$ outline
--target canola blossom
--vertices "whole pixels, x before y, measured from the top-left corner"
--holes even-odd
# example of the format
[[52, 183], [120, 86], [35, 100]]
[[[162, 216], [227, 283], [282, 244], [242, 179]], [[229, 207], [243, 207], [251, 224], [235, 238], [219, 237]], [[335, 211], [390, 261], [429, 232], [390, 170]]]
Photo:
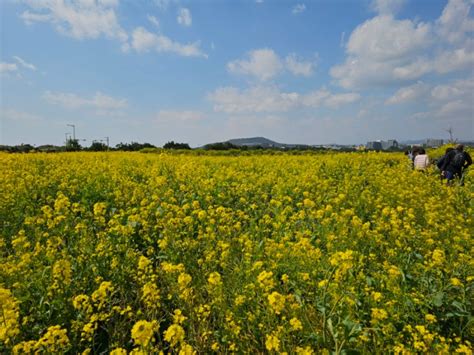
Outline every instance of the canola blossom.
[[25, 155], [1, 154], [0, 193], [0, 353], [175, 353], [186, 354], [213, 353], [292, 353], [297, 354], [336, 353], [472, 353], [474, 337], [473, 304], [474, 297], [473, 198], [474, 175], [470, 170], [463, 186], [445, 186], [433, 170], [423, 173], [411, 170], [405, 156], [399, 153], [262, 154], [243, 156], [122, 153], [29, 154]]

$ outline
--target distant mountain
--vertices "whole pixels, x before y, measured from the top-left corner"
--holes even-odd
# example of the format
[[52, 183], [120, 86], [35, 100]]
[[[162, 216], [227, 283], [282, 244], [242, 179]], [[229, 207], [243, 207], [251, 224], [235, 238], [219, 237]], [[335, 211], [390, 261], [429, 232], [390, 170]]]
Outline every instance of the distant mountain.
[[265, 148], [274, 147], [280, 148], [285, 147], [290, 145], [286, 144], [279, 143], [263, 137], [253, 137], [251, 138], [241, 138], [228, 140], [227, 142], [237, 146], [260, 146]]
[[207, 146], [218, 145], [220, 146], [228, 144], [228, 145], [240, 147], [258, 147], [267, 148], [290, 149], [305, 149], [326, 148], [339, 149], [349, 147], [349, 145], [339, 145], [335, 144], [323, 145], [293, 144], [283, 143], [276, 142], [267, 138], [263, 137], [252, 137], [250, 138], [240, 138], [232, 139], [222, 142], [208, 144], [199, 148], [204, 148]]

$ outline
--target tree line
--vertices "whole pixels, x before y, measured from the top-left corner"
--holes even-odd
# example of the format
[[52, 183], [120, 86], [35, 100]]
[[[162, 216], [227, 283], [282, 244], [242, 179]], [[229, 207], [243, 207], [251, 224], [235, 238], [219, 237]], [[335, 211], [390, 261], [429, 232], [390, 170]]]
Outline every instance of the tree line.
[[[84, 151], [91, 151], [95, 152], [106, 151], [140, 151], [146, 149], [159, 149], [158, 147], [150, 143], [140, 143], [136, 142], [126, 143], [121, 142], [113, 147], [109, 147], [104, 142], [95, 141], [88, 147], [83, 147], [77, 139], [70, 139], [64, 146], [48, 145], [34, 146], [30, 144], [10, 145], [0, 145], [0, 151], [15, 153], [42, 152], [61, 152]], [[163, 147], [163, 149], [172, 149], [189, 150], [192, 148], [186, 143], [177, 143], [173, 141], [169, 141]]]
[[[229, 142], [220, 142], [208, 144], [202, 147], [192, 149], [188, 143], [182, 143], [170, 141], [163, 145], [163, 147], [158, 147], [150, 143], [140, 143], [136, 142], [126, 143], [121, 142], [113, 147], [108, 146], [102, 142], [98, 141], [94, 141], [89, 147], [83, 147], [77, 139], [71, 139], [63, 146], [47, 145], [35, 146], [28, 144], [12, 145], [14, 146], [4, 145], [0, 145], [0, 151], [15, 153], [42, 152], [64, 152], [87, 151], [95, 152], [108, 151], [124, 151], [131, 152], [135, 151], [150, 152], [157, 152], [163, 150], [178, 150], [217, 151], [234, 151], [238, 152], [247, 151], [251, 152], [260, 151], [291, 151], [295, 152], [312, 151], [321, 151], [334, 150], [326, 148], [304, 145], [296, 145], [289, 147], [272, 147], [257, 145], [245, 146], [247, 145], [236, 145]], [[342, 147], [336, 150], [343, 152], [355, 151], [354, 147]]]

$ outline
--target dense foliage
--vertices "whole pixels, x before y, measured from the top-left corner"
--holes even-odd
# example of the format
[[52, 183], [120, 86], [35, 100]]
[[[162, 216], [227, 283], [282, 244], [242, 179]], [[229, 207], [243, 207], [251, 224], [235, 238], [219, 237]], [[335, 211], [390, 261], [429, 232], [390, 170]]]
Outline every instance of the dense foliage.
[[163, 148], [166, 149], [187, 149], [187, 150], [191, 149], [189, 145], [186, 143], [179, 143], [172, 141], [170, 141], [165, 144], [164, 144]]
[[93, 153], [1, 155], [0, 224], [1, 228], [0, 251], [0, 352], [28, 353], [95, 352], [110, 351], [114, 354], [168, 351], [186, 354], [232, 352], [244, 353], [283, 352], [305, 354], [325, 352], [397, 353], [412, 352], [439, 353], [461, 352], [470, 353], [474, 334], [472, 318], [473, 302], [473, 175], [467, 177], [465, 186], [445, 186], [434, 171], [423, 173], [412, 171], [402, 153], [349, 153], [310, 155], [209, 156], [105, 152]]

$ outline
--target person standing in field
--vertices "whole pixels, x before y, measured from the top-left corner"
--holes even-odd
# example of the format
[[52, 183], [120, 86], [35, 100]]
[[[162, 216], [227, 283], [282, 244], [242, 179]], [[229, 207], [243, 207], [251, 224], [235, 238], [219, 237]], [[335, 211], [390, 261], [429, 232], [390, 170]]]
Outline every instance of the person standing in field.
[[430, 163], [428, 155], [426, 153], [425, 149], [421, 148], [420, 148], [417, 155], [415, 157], [413, 161], [413, 165], [415, 170], [422, 171], [426, 170], [428, 167]]
[[472, 163], [472, 159], [468, 152], [464, 152], [464, 145], [458, 144], [455, 149], [449, 152], [445, 155], [443, 163], [440, 169], [441, 169], [443, 175], [447, 180], [448, 185], [452, 184], [454, 178], [458, 177], [460, 180], [460, 185], [462, 186], [464, 182], [464, 174], [466, 170]]
[[450, 151], [452, 151], [455, 149], [452, 147], [448, 147], [447, 149], [446, 147], [445, 153], [443, 156], [436, 161], [436, 165], [440, 171], [440, 176], [442, 181], [445, 177], [442, 170], [442, 167], [446, 158], [446, 157]]
[[440, 158], [439, 158], [436, 164], [440, 171], [443, 165], [447, 155], [449, 152], [454, 150], [454, 148], [452, 147], [448, 147], [447, 149], [446, 147], [445, 154]]
[[416, 157], [419, 153], [422, 148], [418, 146], [413, 146], [411, 151], [411, 155], [409, 154], [410, 159], [411, 157], [411, 164], [412, 170], [414, 167], [414, 161]]

